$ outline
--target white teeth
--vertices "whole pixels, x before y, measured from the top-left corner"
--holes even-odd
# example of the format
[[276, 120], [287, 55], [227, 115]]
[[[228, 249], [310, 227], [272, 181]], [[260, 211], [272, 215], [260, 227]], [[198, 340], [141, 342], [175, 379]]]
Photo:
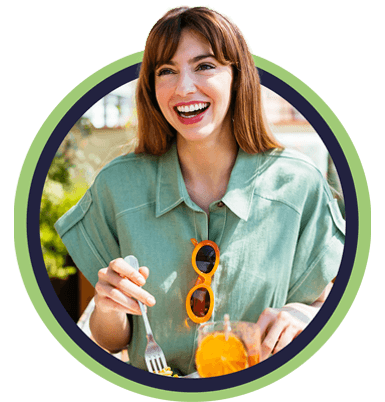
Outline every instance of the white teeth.
[[200, 103], [183, 106], [178, 106], [177, 109], [180, 112], [190, 112], [206, 108], [209, 104], [205, 102], [204, 103]]

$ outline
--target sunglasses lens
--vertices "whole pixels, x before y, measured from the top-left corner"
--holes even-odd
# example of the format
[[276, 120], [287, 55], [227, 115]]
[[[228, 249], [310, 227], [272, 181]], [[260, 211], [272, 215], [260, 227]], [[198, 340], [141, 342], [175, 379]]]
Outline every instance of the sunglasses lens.
[[193, 313], [198, 317], [204, 317], [208, 313], [210, 305], [210, 295], [208, 291], [204, 288], [199, 288], [192, 294], [190, 302]]
[[216, 258], [216, 254], [214, 249], [210, 246], [206, 245], [202, 247], [201, 247], [198, 252], [196, 258], [196, 264], [199, 270], [204, 273], [206, 274], [210, 273], [214, 266]]

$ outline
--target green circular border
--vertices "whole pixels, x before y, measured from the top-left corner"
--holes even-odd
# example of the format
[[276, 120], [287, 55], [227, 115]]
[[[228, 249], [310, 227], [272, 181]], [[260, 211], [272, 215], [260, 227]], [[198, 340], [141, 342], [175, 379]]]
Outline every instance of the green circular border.
[[175, 401], [208, 401], [225, 399], [249, 393], [264, 387], [280, 379], [296, 369], [313, 355], [322, 346], [338, 327], [347, 313], [355, 298], [363, 277], [369, 253], [371, 212], [368, 187], [360, 160], [352, 142], [342, 125], [327, 105], [307, 86], [297, 78], [282, 68], [262, 58], [253, 56], [255, 65], [287, 83], [309, 101], [330, 127], [344, 152], [350, 168], [356, 189], [359, 214], [359, 230], [356, 256], [350, 280], [338, 306], [327, 323], [310, 344], [291, 360], [271, 373], [259, 379], [237, 387], [218, 391], [189, 393], [168, 391], [157, 389], [142, 385], [122, 377], [106, 368], [89, 356], [72, 340], [58, 323], [43, 298], [34, 275], [27, 242], [27, 212], [28, 198], [33, 175], [41, 153], [53, 130], [68, 111], [81, 97], [99, 83], [113, 74], [125, 68], [142, 61], [143, 51], [121, 59], [99, 70], [81, 83], [67, 95], [51, 113], [37, 134], [28, 152], [20, 174], [15, 198], [14, 235], [16, 254], [23, 281], [31, 301], [44, 323], [60, 343], [80, 362], [88, 368], [105, 379], [125, 389], [153, 398]]

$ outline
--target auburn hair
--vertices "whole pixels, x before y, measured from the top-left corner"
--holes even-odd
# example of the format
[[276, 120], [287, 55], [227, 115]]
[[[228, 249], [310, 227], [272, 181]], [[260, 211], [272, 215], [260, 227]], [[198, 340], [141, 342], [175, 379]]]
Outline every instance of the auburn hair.
[[189, 29], [204, 37], [211, 46], [216, 59], [223, 65], [231, 65], [233, 69], [233, 82], [232, 95], [230, 107], [231, 111], [233, 133], [239, 146], [247, 153], [257, 153], [266, 151], [272, 148], [280, 147], [270, 130], [265, 119], [262, 105], [260, 80], [259, 75], [245, 41], [239, 29], [225, 17], [214, 11], [204, 7], [181, 7], [170, 10], [152, 28], [147, 39], [136, 92], [138, 123], [138, 135], [135, 153], [145, 153], [155, 155], [161, 155], [169, 150], [176, 137], [176, 131], [167, 121], [160, 110], [155, 93], [155, 70], [161, 65], [170, 61], [176, 51], [184, 29]]

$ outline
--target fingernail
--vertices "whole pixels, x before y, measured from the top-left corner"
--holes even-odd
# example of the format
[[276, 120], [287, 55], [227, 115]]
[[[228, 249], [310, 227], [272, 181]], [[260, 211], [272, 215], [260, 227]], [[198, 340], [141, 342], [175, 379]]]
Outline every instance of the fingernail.
[[153, 296], [148, 296], [146, 300], [148, 304], [153, 305], [156, 303], [156, 302]]
[[138, 276], [140, 277], [137, 277], [137, 280], [140, 286], [143, 286], [145, 284], [145, 280], [142, 276]]

